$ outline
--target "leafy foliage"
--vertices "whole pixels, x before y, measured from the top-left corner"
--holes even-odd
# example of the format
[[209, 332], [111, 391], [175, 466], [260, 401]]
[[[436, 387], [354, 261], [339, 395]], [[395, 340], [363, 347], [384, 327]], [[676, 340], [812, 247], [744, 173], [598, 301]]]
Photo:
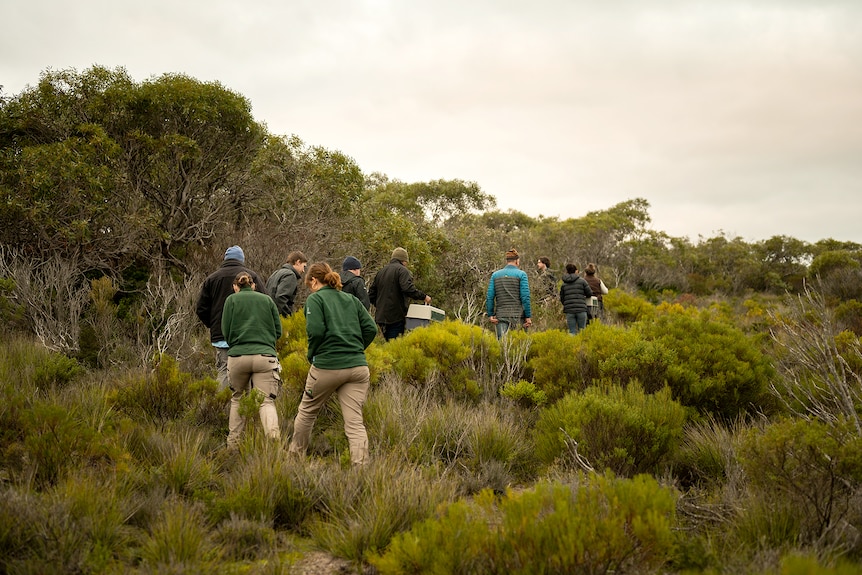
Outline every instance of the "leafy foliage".
[[628, 476], [640, 473], [660, 471], [662, 465], [668, 462], [678, 444], [686, 418], [685, 409], [670, 398], [670, 391], [666, 389], [653, 394], [645, 394], [640, 386], [633, 382], [625, 388], [614, 386], [604, 389], [592, 387], [579, 394], [571, 393], [556, 403], [542, 410], [535, 428], [536, 456], [546, 464], [557, 463], [569, 467], [582, 466], [585, 459], [592, 468], [601, 471], [609, 469], [618, 474]]
[[381, 573], [464, 573], [515, 574], [545, 572], [565, 573], [584, 572], [656, 572], [667, 560], [673, 545], [671, 526], [674, 513], [674, 495], [643, 475], [630, 480], [615, 479], [611, 476], [593, 476], [583, 479], [575, 486], [553, 483], [539, 483], [533, 490], [510, 494], [499, 501], [489, 492], [483, 493], [472, 502], [460, 501], [447, 507], [439, 518], [419, 523], [408, 532], [395, 537], [385, 553], [371, 556], [370, 561]]

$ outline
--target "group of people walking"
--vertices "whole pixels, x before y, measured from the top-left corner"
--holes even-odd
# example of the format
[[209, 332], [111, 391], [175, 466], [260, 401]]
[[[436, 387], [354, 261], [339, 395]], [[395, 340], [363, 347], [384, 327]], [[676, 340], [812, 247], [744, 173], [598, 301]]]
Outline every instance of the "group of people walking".
[[[562, 277], [562, 283], [557, 296], [557, 281], [550, 269], [551, 264], [549, 258], [543, 256], [536, 261], [539, 287], [538, 294], [545, 303], [558, 297], [562, 304], [569, 332], [573, 335], [584, 329], [589, 321], [603, 314], [603, 295], [608, 293], [608, 289], [598, 276], [595, 264], [587, 264], [584, 277], [580, 275], [577, 265], [573, 263], [566, 264], [566, 272]], [[497, 337], [501, 338], [513, 327], [529, 328], [532, 324], [531, 295], [528, 276], [520, 267], [520, 254], [513, 248], [505, 253], [506, 266], [494, 272], [491, 276], [486, 296], [486, 310], [490, 323], [494, 325]]]
[[[302, 278], [311, 293], [303, 305], [310, 366], [288, 450], [300, 456], [306, 452], [313, 426], [319, 411], [334, 392], [340, 401], [352, 464], [365, 464], [368, 456], [368, 441], [361, 411], [371, 382], [365, 351], [380, 330], [387, 340], [404, 333], [408, 298], [430, 303], [431, 297], [414, 287], [412, 276], [406, 265], [410, 257], [404, 248], [396, 248], [389, 263], [375, 277], [370, 289], [366, 291], [359, 260], [351, 255], [344, 259], [340, 275], [324, 262], [310, 264], [302, 251], [290, 252], [286, 263], [273, 273], [264, 285], [256, 273], [245, 266], [244, 251], [238, 246], [231, 246], [225, 251], [223, 264], [203, 281], [196, 308], [197, 316], [210, 331], [211, 343], [215, 350], [219, 389], [231, 388], [227, 447], [238, 448], [246, 420], [239, 413], [240, 401], [250, 388], [258, 390], [264, 398], [259, 411], [264, 433], [272, 439], [280, 440], [280, 429], [275, 405], [282, 383], [276, 345], [282, 334], [281, 318], [291, 315]], [[375, 305], [375, 318], [368, 312]]]
[[[376, 274], [368, 290], [361, 276], [362, 264], [354, 255], [344, 258], [340, 275], [325, 262], [311, 263], [301, 251], [290, 252], [286, 262], [264, 282], [255, 272], [245, 266], [244, 252], [238, 245], [227, 248], [221, 266], [204, 280], [195, 311], [209, 331], [216, 358], [219, 389], [231, 388], [227, 448], [237, 448], [246, 422], [239, 412], [240, 400], [253, 387], [263, 396], [259, 412], [265, 436], [280, 440], [280, 429], [275, 403], [282, 387], [276, 344], [282, 333], [281, 318], [293, 314], [299, 287], [303, 281], [311, 293], [303, 303], [310, 367], [294, 424], [288, 452], [305, 455], [316, 416], [333, 393], [339, 399], [352, 463], [360, 466], [368, 460], [368, 439], [361, 412], [371, 383], [365, 350], [380, 332], [387, 341], [404, 334], [409, 300], [415, 300], [430, 304], [432, 298], [414, 285], [407, 251], [399, 246], [392, 252], [390, 261]], [[510, 330], [533, 325], [528, 274], [520, 268], [520, 254], [513, 248], [505, 253], [506, 266], [492, 273], [486, 296], [487, 315], [499, 339]], [[558, 296], [563, 305], [569, 331], [575, 334], [600, 313], [606, 288], [596, 274], [595, 264], [588, 265], [582, 278], [575, 263], [567, 265]], [[557, 297], [556, 279], [550, 269], [550, 259], [542, 256], [537, 263], [542, 299]], [[370, 313], [371, 305], [376, 306], [373, 318]]]

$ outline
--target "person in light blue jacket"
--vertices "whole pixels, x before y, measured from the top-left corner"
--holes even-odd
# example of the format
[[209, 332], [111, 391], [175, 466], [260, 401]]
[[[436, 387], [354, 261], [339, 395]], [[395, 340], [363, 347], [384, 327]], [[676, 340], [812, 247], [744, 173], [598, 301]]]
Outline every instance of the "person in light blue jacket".
[[525, 271], [520, 269], [520, 257], [516, 249], [512, 248], [505, 255], [507, 265], [503, 268], [496, 271], [491, 275], [486, 298], [486, 309], [489, 320], [495, 327], [497, 338], [501, 338], [511, 329], [523, 325], [524, 329], [532, 326], [531, 311], [531, 303], [528, 277]]

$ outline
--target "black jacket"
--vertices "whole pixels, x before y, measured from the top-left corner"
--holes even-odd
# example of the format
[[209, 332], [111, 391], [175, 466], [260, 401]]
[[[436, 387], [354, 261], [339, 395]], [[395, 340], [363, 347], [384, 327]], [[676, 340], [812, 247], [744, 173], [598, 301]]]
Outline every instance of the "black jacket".
[[203, 283], [196, 307], [196, 314], [204, 325], [210, 330], [211, 340], [214, 343], [225, 339], [222, 332], [221, 321], [225, 301], [229, 295], [233, 294], [233, 283], [237, 274], [244, 271], [249, 273], [255, 285], [255, 291], [265, 293], [263, 283], [255, 272], [245, 267], [239, 260], [233, 259], [224, 260], [218, 269], [207, 277]]
[[376, 274], [369, 291], [369, 300], [375, 307], [375, 321], [380, 325], [397, 323], [405, 320], [408, 308], [409, 299], [422, 300], [426, 299], [426, 294], [415, 287], [411, 272], [398, 260], [394, 258]]
[[562, 278], [563, 283], [560, 289], [560, 301], [562, 302], [564, 313], [587, 313], [587, 298], [591, 298], [593, 294], [592, 290], [586, 280], [578, 275], [566, 273]]
[[370, 310], [370, 301], [368, 293], [366, 289], [364, 280], [359, 276], [354, 275], [351, 271], [342, 271], [340, 275], [342, 284], [342, 291], [355, 296], [362, 303], [366, 310]]

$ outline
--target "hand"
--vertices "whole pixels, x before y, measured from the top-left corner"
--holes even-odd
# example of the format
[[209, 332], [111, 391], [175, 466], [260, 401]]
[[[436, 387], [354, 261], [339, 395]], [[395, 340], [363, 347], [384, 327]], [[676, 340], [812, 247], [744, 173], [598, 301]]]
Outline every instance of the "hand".
[[431, 296], [430, 295], [426, 295], [425, 300], [425, 304], [430, 304], [432, 300]]
[[524, 323], [524, 327], [526, 328], [530, 328], [532, 326], [532, 322], [531, 318], [526, 318]]
[[498, 320], [496, 316], [489, 316], [489, 319], [490, 323], [495, 324], [499, 323], [498, 322]]

